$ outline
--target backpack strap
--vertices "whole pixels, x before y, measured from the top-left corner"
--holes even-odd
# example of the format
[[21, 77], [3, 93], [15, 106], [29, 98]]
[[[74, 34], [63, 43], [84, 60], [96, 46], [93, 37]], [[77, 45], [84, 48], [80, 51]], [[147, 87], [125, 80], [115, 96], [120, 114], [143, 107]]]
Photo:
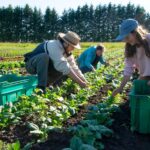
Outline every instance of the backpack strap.
[[47, 48], [48, 41], [46, 41], [46, 48], [45, 46], [46, 50], [46, 52], [49, 56], [48, 46]]

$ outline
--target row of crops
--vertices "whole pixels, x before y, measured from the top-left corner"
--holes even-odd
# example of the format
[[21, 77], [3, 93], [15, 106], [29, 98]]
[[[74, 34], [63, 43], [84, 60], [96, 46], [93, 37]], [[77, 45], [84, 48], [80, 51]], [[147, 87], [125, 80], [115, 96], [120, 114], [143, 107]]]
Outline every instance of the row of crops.
[[[47, 91], [47, 94], [41, 96], [36, 94], [37, 90], [32, 96], [25, 96], [20, 97], [19, 101], [14, 104], [10, 103], [5, 107], [0, 107], [0, 149], [17, 150], [23, 149], [24, 150], [34, 149], [38, 149], [36, 146], [41, 144], [50, 138], [52, 132], [58, 132], [62, 134], [66, 133], [69, 134], [70, 144], [63, 145], [63, 150], [100, 150], [105, 148], [102, 141], [104, 136], [110, 138], [113, 134], [113, 130], [110, 129], [110, 127], [113, 123], [113, 119], [111, 117], [114, 112], [119, 111], [118, 105], [123, 101], [120, 95], [114, 98], [111, 97], [112, 90], [117, 87], [120, 82], [122, 76], [123, 64], [123, 55], [121, 50], [114, 50], [106, 52], [106, 58], [110, 60], [110, 66], [106, 68], [102, 67], [94, 73], [89, 73], [85, 75], [90, 84], [89, 89], [81, 89], [78, 85], [74, 83], [69, 79], [63, 82], [61, 86], [57, 87], [53, 87]], [[0, 68], [3, 69], [4, 73], [7, 73], [8, 67], [11, 70], [20, 69], [24, 67], [24, 62], [8, 62], [4, 63], [0, 63]], [[81, 118], [77, 122], [73, 123], [68, 123], [68, 120], [78, 115], [82, 108], [84, 111]]]
[[[22, 44], [14, 43], [0, 43], [0, 55], [2, 58], [2, 60], [0, 60], [0, 74], [11, 74], [11, 73], [24, 75], [28, 74], [27, 73], [25, 69], [24, 70], [25, 66], [23, 55], [27, 52], [29, 52], [37, 46], [39, 44], [31, 43], [26, 43]], [[112, 61], [117, 56], [118, 57], [123, 54], [123, 51], [120, 49], [123, 48], [123, 43], [104, 43], [104, 45], [106, 48], [105, 56], [107, 60], [111, 58]], [[81, 43], [82, 49], [80, 50], [75, 50], [74, 54], [76, 58], [77, 57], [78, 57], [82, 51], [89, 47], [93, 45], [95, 45], [98, 43]]]

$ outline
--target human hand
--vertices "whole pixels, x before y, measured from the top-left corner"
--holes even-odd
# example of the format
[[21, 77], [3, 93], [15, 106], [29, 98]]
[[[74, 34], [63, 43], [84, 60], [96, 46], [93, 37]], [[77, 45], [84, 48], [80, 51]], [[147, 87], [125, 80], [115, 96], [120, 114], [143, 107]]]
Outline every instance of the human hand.
[[87, 82], [81, 82], [80, 85], [83, 89], [84, 88], [88, 87]]

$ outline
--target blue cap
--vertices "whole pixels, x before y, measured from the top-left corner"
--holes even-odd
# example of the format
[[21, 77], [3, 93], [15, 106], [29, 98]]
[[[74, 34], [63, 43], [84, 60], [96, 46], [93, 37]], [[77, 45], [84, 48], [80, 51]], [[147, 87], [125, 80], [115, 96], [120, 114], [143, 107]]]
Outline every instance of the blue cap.
[[123, 39], [130, 33], [137, 28], [139, 24], [137, 23], [139, 22], [133, 19], [127, 19], [123, 21], [119, 27], [119, 33], [120, 35], [114, 40], [119, 41], [125, 40]]

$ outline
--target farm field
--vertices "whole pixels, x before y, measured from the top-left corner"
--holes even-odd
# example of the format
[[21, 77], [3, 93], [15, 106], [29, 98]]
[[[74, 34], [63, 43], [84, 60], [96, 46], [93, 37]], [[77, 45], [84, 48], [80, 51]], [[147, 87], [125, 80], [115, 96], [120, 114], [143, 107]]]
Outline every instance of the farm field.
[[[24, 54], [33, 50], [38, 44], [39, 43], [0, 43], [0, 57], [2, 57], [2, 59], [0, 62], [0, 72], [3, 73], [17, 73], [26, 74], [25, 70], [23, 69], [18, 69], [20, 68], [24, 68], [24, 64], [23, 57]], [[107, 58], [111, 57], [112, 59], [111, 55], [114, 53], [117, 53], [119, 50], [119, 54], [123, 54], [121, 50], [123, 49], [124, 45], [123, 43], [103, 43], [106, 48], [106, 52], [105, 53]], [[89, 47], [98, 44], [95, 42], [84, 42], [86, 43], [81, 43], [81, 50], [76, 50], [73, 52], [75, 57], [79, 56], [80, 53], [84, 50]]]
[[[0, 43], [0, 56], [3, 57], [11, 57], [10, 60], [13, 57], [20, 57], [24, 55], [24, 54], [33, 50], [38, 44], [39, 43]], [[106, 49], [111, 50], [123, 49], [124, 44], [122, 43], [102, 43], [105, 45]], [[82, 42], [81, 45], [82, 49], [80, 50], [76, 50], [75, 53], [76, 54], [78, 55], [79, 54], [85, 49], [93, 45], [95, 45], [98, 43], [94, 42]]]
[[[119, 85], [122, 77], [122, 73], [124, 66], [123, 60], [124, 58], [124, 51], [123, 53], [124, 43], [103, 43], [107, 49], [105, 55], [110, 64], [108, 67], [102, 67], [94, 73], [87, 73], [86, 77], [90, 84], [88, 89], [83, 89], [69, 79], [65, 80], [60, 86], [53, 86], [52, 89], [47, 91], [47, 94], [40, 96], [36, 94], [37, 90], [32, 96], [24, 96], [20, 97], [18, 102], [8, 104], [5, 108], [0, 107], [0, 150], [21, 150], [19, 149], [28, 150], [84, 150], [148, 150], [150, 146], [150, 137], [147, 135], [143, 135], [136, 133], [132, 133], [130, 129], [130, 111], [128, 94], [131, 87], [131, 82], [127, 85], [123, 93], [113, 98], [111, 96], [112, 91]], [[23, 55], [24, 54], [34, 49], [37, 44], [33, 43], [0, 43], [0, 56], [3, 58], [0, 62], [0, 68], [1, 74], [14, 73], [21, 75], [25, 75], [27, 74], [24, 68]], [[82, 50], [77, 50], [73, 53], [76, 57], [85, 49], [92, 45], [98, 44], [96, 43], [81, 43], [82, 47]]]

